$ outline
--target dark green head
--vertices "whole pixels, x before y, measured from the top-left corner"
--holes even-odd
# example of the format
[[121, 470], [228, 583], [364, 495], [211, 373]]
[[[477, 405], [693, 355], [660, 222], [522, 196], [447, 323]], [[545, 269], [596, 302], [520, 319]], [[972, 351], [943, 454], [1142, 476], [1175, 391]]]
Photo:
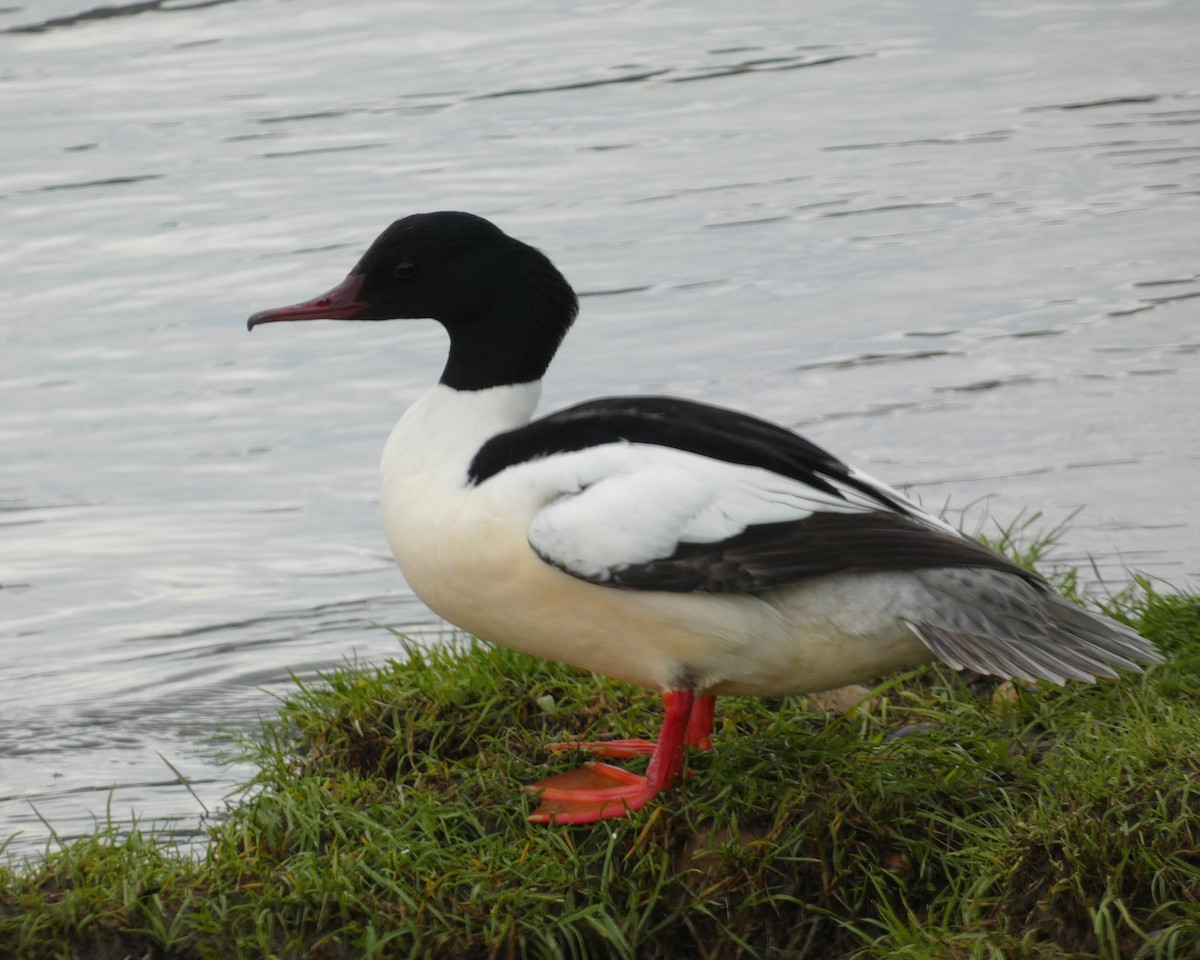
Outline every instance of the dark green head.
[[451, 350], [441, 382], [457, 389], [476, 389], [540, 379], [577, 312], [576, 294], [552, 263], [536, 249], [511, 237], [485, 219], [467, 213], [446, 211], [411, 215], [390, 225], [374, 242], [342, 283], [314, 300], [253, 314], [247, 327], [273, 322], [315, 319], [379, 320], [429, 318], [439, 321], [450, 334]]

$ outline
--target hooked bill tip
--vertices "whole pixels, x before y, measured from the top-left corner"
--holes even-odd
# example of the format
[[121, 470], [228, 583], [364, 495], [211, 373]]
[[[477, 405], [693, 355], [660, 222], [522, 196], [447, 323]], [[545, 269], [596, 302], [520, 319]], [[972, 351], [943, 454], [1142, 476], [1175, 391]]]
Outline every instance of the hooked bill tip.
[[247, 329], [252, 330], [255, 326], [272, 322], [321, 319], [358, 319], [369, 308], [369, 304], [358, 299], [363, 280], [361, 275], [353, 274], [336, 287], [315, 299], [293, 305], [259, 311], [248, 318]]

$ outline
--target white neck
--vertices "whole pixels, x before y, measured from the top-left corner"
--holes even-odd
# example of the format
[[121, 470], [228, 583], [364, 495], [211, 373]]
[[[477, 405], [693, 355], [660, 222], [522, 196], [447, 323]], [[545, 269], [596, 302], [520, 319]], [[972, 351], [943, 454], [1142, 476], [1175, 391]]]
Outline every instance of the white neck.
[[396, 425], [384, 449], [381, 466], [382, 479], [385, 489], [394, 481], [411, 480], [419, 475], [425, 482], [439, 485], [464, 483], [470, 462], [481, 445], [492, 436], [528, 423], [539, 400], [541, 389], [540, 380], [473, 391], [460, 391], [439, 383], [412, 404]]

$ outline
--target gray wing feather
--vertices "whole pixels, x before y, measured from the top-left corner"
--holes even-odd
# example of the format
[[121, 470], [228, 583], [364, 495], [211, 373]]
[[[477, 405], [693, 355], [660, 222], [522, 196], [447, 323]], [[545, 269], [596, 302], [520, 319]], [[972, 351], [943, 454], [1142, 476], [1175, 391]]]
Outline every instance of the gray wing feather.
[[964, 569], [917, 572], [933, 602], [917, 615], [905, 618], [909, 627], [938, 658], [957, 669], [969, 668], [981, 673], [1032, 680], [1043, 679], [1061, 683], [1068, 679], [1089, 680], [1116, 676], [1113, 667], [1138, 671], [1140, 664], [1161, 662], [1162, 658], [1147, 640], [1126, 626], [1072, 604], [1042, 584], [1014, 577], [1000, 571]]

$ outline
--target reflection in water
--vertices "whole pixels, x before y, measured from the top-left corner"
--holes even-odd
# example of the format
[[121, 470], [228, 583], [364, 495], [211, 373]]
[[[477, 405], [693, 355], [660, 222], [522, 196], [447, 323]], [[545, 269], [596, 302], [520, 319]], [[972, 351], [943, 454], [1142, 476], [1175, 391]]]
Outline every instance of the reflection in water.
[[584, 295], [583, 317], [556, 362], [543, 408], [615, 392], [671, 393], [742, 407], [787, 424], [930, 504], [1005, 519], [1042, 509], [1049, 526], [1075, 514], [1058, 559], [1122, 584], [1130, 567], [1180, 583], [1196, 576], [1194, 510], [1197, 362], [1195, 233], [1200, 119], [1189, 8], [1179, 2], [1089, 16], [1060, 9], [970, 9], [949, 2], [872, 9], [869, 20], [843, 7], [746, 12], [717, 3], [563, 8], [546, 4], [419, 7], [367, 0], [351, 4], [178, 2], [90, 6], [81, 0], [46, 0], [36, 8], [2, 9], [0, 196], [11, 242], [0, 248], [6, 291], [0, 353], [0, 838], [21, 831], [11, 852], [37, 852], [52, 828], [64, 837], [134, 815], [188, 837], [247, 769], [221, 766], [235, 732], [252, 728], [300, 674], [402, 654], [389, 623], [436, 643], [444, 630], [407, 592], [388, 555], [374, 506], [375, 460], [393, 420], [441, 369], [445, 336], [430, 324], [309, 325], [266, 340], [245, 337], [246, 314], [334, 283], [365, 237], [406, 212], [470, 208], [547, 251]]

